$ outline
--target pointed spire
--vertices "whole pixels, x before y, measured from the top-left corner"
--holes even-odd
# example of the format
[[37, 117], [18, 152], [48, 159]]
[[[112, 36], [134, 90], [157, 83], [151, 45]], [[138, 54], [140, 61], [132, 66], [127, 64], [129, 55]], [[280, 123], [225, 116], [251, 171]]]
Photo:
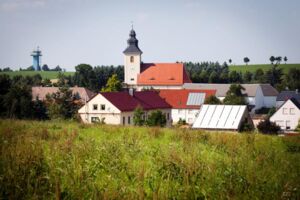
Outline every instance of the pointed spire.
[[126, 49], [122, 52], [125, 54], [142, 54], [142, 51], [139, 49], [138, 44], [138, 40], [136, 38], [136, 34], [133, 28], [133, 22], [132, 24], [132, 28], [129, 35], [130, 37], [127, 41], [128, 45]]

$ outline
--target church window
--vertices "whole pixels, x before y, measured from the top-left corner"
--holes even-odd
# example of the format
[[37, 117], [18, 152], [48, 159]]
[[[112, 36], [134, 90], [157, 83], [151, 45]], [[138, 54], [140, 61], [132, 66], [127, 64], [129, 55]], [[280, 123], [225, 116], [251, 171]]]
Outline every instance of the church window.
[[133, 63], [134, 61], [134, 57], [132, 56], [130, 56], [130, 62]]

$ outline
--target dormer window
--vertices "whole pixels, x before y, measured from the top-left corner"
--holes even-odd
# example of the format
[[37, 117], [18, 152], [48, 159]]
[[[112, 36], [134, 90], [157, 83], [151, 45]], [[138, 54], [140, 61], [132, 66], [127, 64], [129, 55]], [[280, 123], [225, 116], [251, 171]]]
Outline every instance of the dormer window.
[[134, 56], [130, 56], [130, 62], [133, 63], [134, 61]]
[[175, 80], [175, 78], [174, 77], [170, 77], [169, 80]]
[[148, 80], [156, 80], [154, 79], [156, 78], [152, 77]]

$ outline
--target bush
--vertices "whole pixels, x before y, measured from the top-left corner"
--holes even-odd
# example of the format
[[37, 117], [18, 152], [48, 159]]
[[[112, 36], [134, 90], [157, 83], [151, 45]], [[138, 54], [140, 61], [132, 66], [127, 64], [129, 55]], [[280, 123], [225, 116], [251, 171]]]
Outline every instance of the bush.
[[272, 122], [268, 119], [266, 119], [262, 121], [257, 125], [258, 130], [262, 133], [267, 134], [278, 134], [280, 132], [280, 128], [276, 123]]
[[159, 110], [155, 111], [151, 112], [152, 113], [148, 116], [147, 123], [148, 126], [159, 126], [164, 127], [166, 124], [166, 116]]

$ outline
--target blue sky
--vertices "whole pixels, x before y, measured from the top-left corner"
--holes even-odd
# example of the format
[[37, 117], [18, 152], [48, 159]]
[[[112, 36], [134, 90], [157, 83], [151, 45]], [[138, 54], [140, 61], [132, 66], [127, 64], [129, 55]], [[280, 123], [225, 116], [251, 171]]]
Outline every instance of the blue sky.
[[32, 63], [30, 53], [38, 44], [43, 52], [42, 63], [52, 67], [59, 65], [68, 70], [74, 70], [74, 66], [81, 63], [87, 63], [93, 65], [114, 65], [123, 64], [123, 56], [122, 52], [126, 47], [126, 41], [133, 21], [140, 47], [143, 52], [143, 62], [210, 61], [218, 61], [222, 63], [231, 58], [235, 64], [241, 64], [245, 55], [251, 59], [250, 63], [268, 63], [270, 55], [279, 56], [287, 56], [290, 63], [300, 63], [300, 1], [296, 0], [200, 0], [164, 1], [122, 0], [118, 1], [84, 0], [0, 0], [0, 67], [10, 67], [14, 69], [29, 67]]

